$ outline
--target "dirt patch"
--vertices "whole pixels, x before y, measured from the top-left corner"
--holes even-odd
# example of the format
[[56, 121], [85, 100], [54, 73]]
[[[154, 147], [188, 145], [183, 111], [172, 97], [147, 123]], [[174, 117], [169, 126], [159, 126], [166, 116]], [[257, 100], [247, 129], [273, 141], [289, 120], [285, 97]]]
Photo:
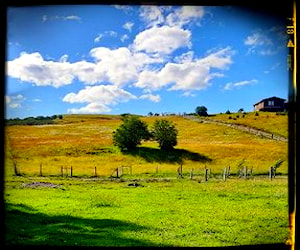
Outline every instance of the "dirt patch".
[[22, 184], [22, 187], [27, 188], [35, 188], [39, 187], [52, 188], [57, 188], [62, 186], [60, 185], [47, 182], [33, 182], [31, 183], [26, 183]]

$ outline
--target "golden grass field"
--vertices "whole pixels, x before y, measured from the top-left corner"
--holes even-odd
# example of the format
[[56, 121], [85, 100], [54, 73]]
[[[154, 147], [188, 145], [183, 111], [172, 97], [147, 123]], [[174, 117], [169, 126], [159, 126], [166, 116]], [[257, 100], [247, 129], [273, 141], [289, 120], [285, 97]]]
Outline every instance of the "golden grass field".
[[[162, 161], [151, 160], [140, 156], [121, 153], [112, 143], [112, 133], [122, 122], [120, 116], [108, 115], [64, 115], [63, 120], [55, 120], [56, 124], [36, 126], [5, 126], [5, 174], [13, 175], [13, 167], [11, 156], [16, 160], [19, 171], [27, 175], [38, 175], [42, 163], [43, 175], [59, 175], [62, 167], [73, 168], [74, 176], [93, 176], [95, 167], [97, 167], [97, 176], [110, 176], [115, 168], [122, 166], [132, 166], [133, 174], [155, 173], [158, 168], [161, 173], [176, 173], [179, 164]], [[166, 119], [174, 122], [178, 131], [178, 145], [174, 148], [187, 150], [191, 153], [197, 153], [211, 161], [195, 161], [188, 159], [183, 159], [183, 172], [189, 172], [193, 168], [195, 172], [198, 170], [203, 172], [204, 167], [211, 168], [211, 173], [222, 173], [224, 167], [230, 166], [233, 173], [238, 170], [238, 164], [243, 160], [246, 167], [253, 168], [253, 174], [267, 174], [271, 166], [279, 159], [283, 159], [284, 163], [278, 168], [278, 173], [287, 174], [288, 148], [287, 143], [263, 138], [228, 127], [214, 124], [196, 122], [179, 116], [172, 116], [168, 117], [141, 117], [150, 127], [156, 119]], [[278, 115], [271, 113], [260, 113], [258, 117], [249, 112], [244, 118], [233, 119], [229, 122], [239, 122], [268, 131], [273, 131], [281, 135], [287, 135], [288, 131], [287, 116]], [[140, 146], [152, 153], [151, 149], [158, 150], [158, 146], [156, 142], [147, 141]], [[228, 121], [228, 115], [218, 115], [212, 118]], [[232, 118], [238, 114], [231, 114]]]

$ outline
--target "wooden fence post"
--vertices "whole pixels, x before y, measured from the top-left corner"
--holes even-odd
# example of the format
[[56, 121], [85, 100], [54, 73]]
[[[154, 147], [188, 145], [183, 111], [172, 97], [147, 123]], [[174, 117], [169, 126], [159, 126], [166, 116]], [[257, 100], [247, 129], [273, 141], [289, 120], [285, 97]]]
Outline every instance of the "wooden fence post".
[[73, 174], [73, 167], [71, 165], [71, 174], [70, 172], [72, 178]]
[[227, 168], [225, 166], [223, 173], [223, 180], [226, 181], [227, 173]]
[[244, 169], [244, 178], [246, 179], [247, 178], [247, 174], [248, 170], [247, 165]]
[[63, 178], [63, 166], [61, 166], [61, 175]]
[[228, 168], [227, 175], [227, 179], [230, 175], [230, 165]]
[[118, 172], [119, 167], [118, 166], [116, 170], [117, 174], [117, 179], [119, 176], [119, 170]]
[[94, 174], [95, 172], [94, 176], [97, 177], [97, 167], [94, 168]]
[[206, 167], [204, 172], [205, 176], [205, 179], [204, 177], [206, 183], [208, 180], [208, 169]]
[[15, 175], [19, 175], [17, 166], [17, 162], [14, 160], [13, 159], [13, 163], [14, 171]]
[[270, 167], [270, 173], [269, 171], [270, 177], [271, 181], [274, 177], [275, 179], [275, 169], [272, 165], [272, 167]]
[[42, 163], [40, 163], [40, 176], [42, 176]]
[[190, 180], [194, 179], [193, 178], [193, 173], [194, 169], [192, 169], [190, 173]]

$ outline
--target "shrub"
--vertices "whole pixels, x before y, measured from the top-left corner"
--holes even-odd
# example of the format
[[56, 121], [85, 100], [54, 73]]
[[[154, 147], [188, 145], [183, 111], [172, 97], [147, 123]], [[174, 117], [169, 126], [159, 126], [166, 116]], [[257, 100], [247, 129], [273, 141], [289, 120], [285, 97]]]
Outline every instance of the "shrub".
[[126, 119], [123, 119], [123, 124], [121, 124], [119, 128], [113, 133], [113, 144], [121, 149], [121, 151], [128, 150], [133, 150], [139, 145], [140, 145], [142, 140], [144, 139], [146, 140], [150, 138], [150, 134], [147, 128], [147, 124], [142, 121], [138, 118], [134, 116], [126, 116]]
[[230, 114], [232, 113], [228, 110], [224, 113], [226, 114]]
[[256, 111], [255, 116], [259, 116], [259, 113], [257, 112]]
[[152, 134], [154, 138], [159, 144], [160, 149], [165, 151], [172, 150], [174, 146], [178, 145], [177, 144], [177, 136], [178, 132], [173, 123], [167, 120], [161, 119], [163, 120], [156, 120], [154, 124]]
[[196, 107], [195, 113], [199, 115], [200, 116], [207, 116], [208, 115], [207, 112], [207, 108], [204, 106], [200, 106]]

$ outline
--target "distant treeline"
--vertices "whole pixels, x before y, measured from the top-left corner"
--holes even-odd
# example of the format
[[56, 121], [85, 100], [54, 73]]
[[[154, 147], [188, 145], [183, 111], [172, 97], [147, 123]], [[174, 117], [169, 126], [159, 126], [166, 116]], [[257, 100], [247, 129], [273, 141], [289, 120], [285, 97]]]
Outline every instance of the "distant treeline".
[[53, 124], [53, 120], [58, 119], [63, 119], [63, 116], [61, 115], [55, 115], [51, 116], [46, 116], [28, 117], [23, 119], [17, 118], [9, 119], [5, 119], [5, 124], [9, 126], [10, 125], [40, 125], [49, 124]]

